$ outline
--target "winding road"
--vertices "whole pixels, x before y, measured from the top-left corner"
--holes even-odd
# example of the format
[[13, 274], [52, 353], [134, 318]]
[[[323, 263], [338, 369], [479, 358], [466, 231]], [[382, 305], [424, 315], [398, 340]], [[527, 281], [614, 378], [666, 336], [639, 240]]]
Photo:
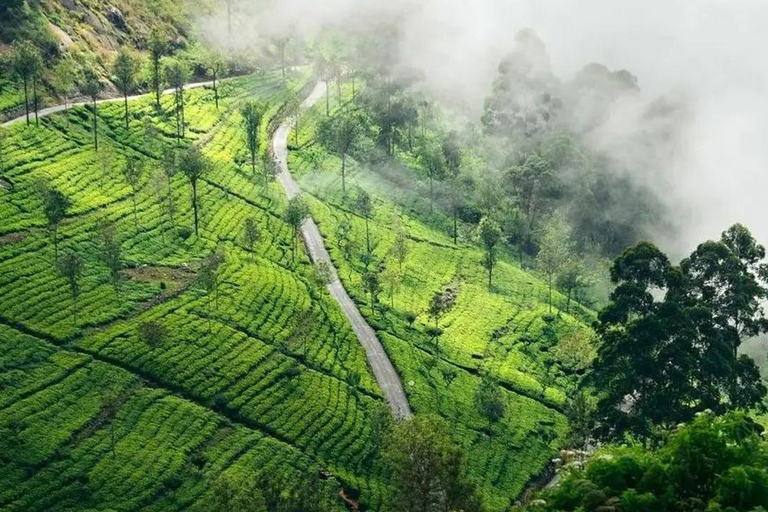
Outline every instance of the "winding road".
[[[411, 417], [412, 413], [399, 377], [374, 331], [367, 323], [339, 280], [337, 272], [331, 261], [322, 237], [316, 224], [311, 218], [307, 218], [302, 227], [302, 233], [313, 263], [327, 262], [332, 270], [332, 281], [328, 285], [328, 289], [352, 325], [353, 330], [364, 349], [378, 384], [384, 393], [395, 418], [404, 419]], [[299, 185], [290, 174], [287, 164], [288, 151], [287, 146], [288, 136], [293, 124], [293, 120], [286, 120], [276, 131], [273, 140], [273, 151], [280, 170], [278, 177], [290, 200], [301, 192]], [[324, 96], [326, 89], [324, 83], [319, 83], [302, 103], [302, 108], [307, 109]], [[41, 109], [38, 113], [38, 118], [46, 117], [73, 107], [91, 103], [87, 101], [71, 103], [67, 106], [57, 105]], [[3, 127], [25, 122], [27, 116], [23, 115], [3, 123]], [[212, 81], [189, 84], [186, 88], [190, 89], [212, 85]], [[98, 100], [98, 104], [115, 101], [123, 101], [121, 97]], [[129, 101], [146, 96], [146, 93], [127, 97]], [[163, 94], [174, 93], [174, 89], [166, 89]], [[30, 119], [34, 121], [34, 114], [30, 113]]]
[[[327, 288], [351, 323], [353, 330], [364, 350], [375, 377], [389, 404], [393, 415], [397, 419], [411, 418], [412, 414], [400, 379], [374, 330], [369, 326], [341, 283], [326, 248], [322, 237], [316, 224], [309, 216], [302, 225], [302, 234], [313, 263], [327, 262], [332, 271], [332, 279]], [[288, 151], [287, 147], [288, 137], [294, 121], [289, 119], [279, 126], [273, 138], [273, 151], [280, 171], [278, 177], [289, 199], [298, 195], [302, 190], [290, 174], [287, 163]], [[324, 96], [326, 89], [324, 83], [319, 83], [301, 105], [303, 109], [308, 108]]]
[[[66, 110], [73, 107], [85, 105], [90, 105], [91, 101], [82, 101], [61, 105], [56, 105], [38, 110], [38, 117], [41, 118]], [[25, 122], [26, 118], [26, 114], [25, 114], [2, 123], [0, 126], [7, 127], [19, 123]], [[214, 83], [211, 81], [206, 81], [187, 84], [185, 90], [208, 86]], [[121, 95], [120, 97], [113, 97], [97, 100], [96, 104], [119, 101], [125, 101]], [[154, 93], [145, 93], [128, 96], [128, 101], [135, 100]], [[163, 95], [175, 92], [175, 89], [172, 88], [162, 91]], [[30, 111], [30, 122], [33, 123], [35, 119], [34, 112]]]

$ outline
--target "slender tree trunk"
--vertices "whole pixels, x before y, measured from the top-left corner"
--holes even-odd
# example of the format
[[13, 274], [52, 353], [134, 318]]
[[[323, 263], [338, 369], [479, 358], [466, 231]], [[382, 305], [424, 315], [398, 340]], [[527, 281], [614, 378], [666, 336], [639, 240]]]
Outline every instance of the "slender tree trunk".
[[213, 82], [215, 101], [215, 105], [217, 112], [219, 109], [219, 98], [218, 89], [217, 78], [217, 74], [218, 73], [214, 72], [213, 77]]
[[285, 44], [281, 44], [281, 61], [282, 77], [284, 83], [286, 79], [286, 73], [285, 52]]
[[352, 97], [353, 102], [354, 101], [356, 97], [356, 93], [355, 80], [354, 76], [352, 76], [351, 79]]
[[54, 262], [55, 264], [58, 260], [58, 240], [57, 233], [58, 227], [57, 225], [53, 227], [52, 234], [53, 241], [54, 247]]
[[153, 58], [154, 71], [153, 74], [154, 74], [153, 78], [155, 91], [156, 103], [157, 109], [159, 110], [161, 109], [160, 78], [160, 71], [159, 67], [160, 65], [160, 58]]
[[128, 90], [124, 91], [124, 110], [126, 129], [128, 130], [130, 129], [129, 120], [129, 115], [128, 96], [127, 91]]
[[548, 294], [549, 314], [553, 313], [552, 312], [552, 286], [553, 276], [551, 272], [548, 278]]
[[342, 83], [340, 75], [338, 78], [337, 76], [337, 93], [339, 106], [343, 105], [342, 104], [342, 87], [341, 89]]
[[493, 256], [492, 251], [489, 251], [488, 256], [488, 268], [489, 272], [488, 277], [488, 284], [490, 290], [492, 286], [493, 259]]
[[133, 199], [133, 209], [135, 225], [136, 230], [138, 231], [139, 221], [138, 223], [137, 208], [136, 195], [136, 191], [134, 191], [132, 199]]
[[430, 213], [432, 213], [433, 207], [434, 198], [433, 185], [433, 172], [434, 171], [430, 170], [429, 175], [430, 198]]
[[35, 126], [39, 126], [38, 104], [37, 83], [37, 78], [33, 78], [33, 98], [34, 106], [33, 104], [35, 115]]
[[181, 137], [184, 139], [185, 135], [186, 124], [185, 113], [184, 86], [180, 87], [180, 95], [181, 117]]
[[326, 116], [330, 116], [330, 112], [329, 95], [330, 95], [329, 82], [328, 80], [325, 80], [326, 88]]
[[98, 151], [98, 131], [97, 133], [98, 127], [97, 108], [97, 104], [95, 99], [93, 99], [92, 107], [93, 109], [93, 126], [94, 138], [95, 150]]
[[366, 237], [366, 245], [367, 251], [370, 255], [371, 249], [370, 245], [369, 224], [369, 220], [367, 214], [365, 217]]
[[28, 78], [25, 76], [23, 80], [24, 84], [25, 108], [26, 118], [26, 123], [28, 127], [30, 124], [30, 114], [29, 99], [28, 82]]
[[193, 192], [193, 206], [194, 216], [195, 232], [196, 236], [199, 236], [198, 219], [198, 215], [197, 192], [197, 182], [193, 180], [192, 184]]

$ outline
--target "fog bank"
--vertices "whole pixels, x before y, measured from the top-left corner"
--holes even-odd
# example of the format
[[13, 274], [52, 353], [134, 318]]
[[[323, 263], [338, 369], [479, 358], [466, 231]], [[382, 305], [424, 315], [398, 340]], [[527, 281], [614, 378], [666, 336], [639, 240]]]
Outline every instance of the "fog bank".
[[[237, 40], [242, 44], [255, 32], [300, 34], [310, 37], [330, 25], [373, 31], [382, 20], [397, 20], [403, 37], [397, 56], [402, 66], [422, 69], [426, 86], [441, 97], [479, 116], [502, 57], [514, 47], [514, 36], [521, 28], [532, 27], [547, 45], [554, 73], [566, 81], [587, 64], [598, 61], [613, 70], [626, 69], [638, 77], [645, 105], [663, 96], [685, 106], [685, 122], [662, 154], [646, 155], [653, 168], [634, 169], [638, 180], [649, 183], [671, 209], [679, 232], [655, 232], [655, 241], [674, 254], [686, 253], [705, 237], [713, 237], [734, 222], [742, 222], [752, 229], [762, 243], [768, 242], [768, 210], [763, 195], [768, 187], [768, 145], [762, 142], [768, 127], [768, 102], [763, 98], [768, 86], [768, 60], [763, 58], [760, 51], [768, 45], [768, 2], [753, 0], [650, 0], [638, 1], [592, 0], [478, 0], [471, 2], [459, 0], [323, 0], [234, 0], [239, 3], [236, 21], [239, 25]], [[617, 111], [612, 132], [603, 131], [594, 143], [626, 158], [660, 149], [642, 146], [642, 131], [655, 129], [643, 121], [640, 108]], [[221, 39], [222, 21], [204, 20], [208, 32]]]

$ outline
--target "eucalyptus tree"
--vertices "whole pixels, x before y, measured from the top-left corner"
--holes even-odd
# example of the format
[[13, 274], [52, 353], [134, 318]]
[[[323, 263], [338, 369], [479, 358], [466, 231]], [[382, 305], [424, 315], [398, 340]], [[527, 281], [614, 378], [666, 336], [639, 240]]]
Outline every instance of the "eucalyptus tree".
[[[197, 284], [204, 289], [208, 297], [209, 309], [212, 295], [214, 296], [214, 309], [218, 311], [219, 288], [220, 282], [221, 268], [226, 259], [226, 255], [223, 249], [219, 247], [207, 256], [203, 261], [197, 273]], [[209, 310], [209, 326], [211, 315]]]
[[243, 235], [243, 240], [251, 256], [252, 260], [255, 254], [254, 247], [260, 237], [260, 233], [256, 221], [253, 217], [249, 217], [244, 220]]
[[482, 218], [478, 227], [479, 237], [481, 243], [484, 249], [484, 253], [483, 265], [488, 271], [488, 282], [489, 290], [492, 286], [492, 280], [493, 270], [496, 260], [496, 247], [501, 240], [502, 234], [497, 222], [489, 217]]
[[259, 135], [259, 131], [262, 119], [263, 111], [263, 106], [258, 103], [253, 101], [249, 101], [242, 107], [241, 111], [243, 122], [244, 135], [249, 154], [252, 171], [256, 175], [256, 164], [259, 154], [260, 144]]
[[100, 220], [96, 226], [100, 252], [103, 260], [110, 272], [110, 280], [117, 296], [119, 297], [122, 265], [122, 252], [115, 225], [114, 223], [106, 220]]
[[355, 208], [359, 215], [363, 217], [365, 221], [366, 235], [366, 250], [369, 255], [371, 252], [371, 243], [369, 225], [369, 219], [374, 215], [374, 207], [373, 202], [369, 194], [361, 189], [358, 192], [355, 202]]
[[73, 322], [75, 325], [77, 322], [77, 300], [80, 294], [81, 288], [80, 280], [82, 275], [83, 265], [83, 259], [75, 252], [71, 250], [67, 250], [57, 262], [57, 270], [61, 276], [65, 278], [69, 287], [72, 300]]
[[123, 49], [118, 54], [112, 67], [112, 80], [123, 96], [124, 102], [124, 113], [126, 129], [129, 129], [129, 112], [128, 95], [133, 92], [136, 85], [136, 79], [139, 68], [139, 62], [128, 49]]
[[43, 210], [47, 223], [47, 228], [51, 237], [54, 247], [54, 262], [58, 261], [58, 229], [61, 222], [65, 217], [67, 209], [71, 206], [70, 200], [59, 191], [53, 188], [48, 184], [44, 182], [39, 182], [38, 187], [41, 197], [42, 195]]
[[451, 181], [450, 185], [451, 189], [451, 205], [453, 220], [453, 241], [456, 246], [458, 237], [458, 212], [460, 204], [461, 193], [460, 188], [460, 175], [462, 160], [461, 149], [457, 141], [458, 136], [455, 132], [451, 132], [443, 142], [442, 145], [443, 160], [447, 171]]
[[539, 251], [536, 257], [537, 264], [540, 270], [547, 278], [548, 290], [548, 302], [549, 312], [552, 313], [552, 294], [555, 278], [560, 274], [567, 263], [570, 256], [572, 244], [570, 240], [570, 230], [564, 219], [558, 215], [554, 215], [545, 226], [543, 234], [539, 242]]
[[292, 262], [295, 262], [296, 252], [298, 237], [301, 227], [305, 219], [309, 214], [309, 210], [304, 200], [299, 195], [290, 200], [284, 216], [285, 221], [293, 229], [292, 240]]
[[130, 186], [132, 193], [133, 212], [135, 224], [135, 226], [138, 230], [137, 201], [137, 197], [143, 175], [144, 175], [145, 167], [142, 161], [136, 157], [132, 156], [126, 157], [126, 159], [121, 169], [121, 172], [126, 183]]
[[441, 147], [433, 141], [425, 140], [419, 150], [417, 158], [428, 174], [429, 182], [429, 191], [430, 211], [432, 211], [435, 198], [434, 195], [434, 180], [442, 178], [445, 172], [446, 164], [445, 156]]
[[29, 41], [17, 41], [12, 45], [11, 64], [14, 73], [18, 76], [22, 83], [24, 93], [25, 103], [26, 122], [28, 127], [30, 124], [30, 111], [29, 88], [31, 82], [33, 90], [33, 107], [37, 124], [38, 120], [38, 105], [37, 88], [43, 67], [42, 57], [38, 49]]
[[169, 59], [165, 66], [165, 75], [168, 82], [174, 90], [175, 109], [177, 140], [179, 142], [184, 138], [186, 125], [185, 116], [185, 106], [184, 89], [188, 82], [190, 77], [190, 69], [186, 62], [178, 59]]
[[197, 147], [193, 146], [181, 151], [178, 157], [178, 167], [181, 172], [188, 180], [192, 189], [192, 205], [194, 216], [194, 220], [195, 234], [199, 236], [199, 219], [198, 184], [199, 180], [206, 174], [210, 167], [209, 162]]
[[205, 55], [205, 66], [209, 77], [211, 77], [214, 91], [215, 106], [218, 111], [219, 109], [219, 84], [218, 82], [227, 69], [227, 62], [225, 57], [222, 52], [216, 49], [209, 49]]
[[356, 113], [349, 111], [345, 111], [336, 116], [327, 118], [321, 121], [318, 127], [317, 136], [320, 143], [338, 156], [341, 160], [342, 191], [346, 194], [346, 160], [349, 153], [354, 147], [359, 139], [361, 134], [361, 127], [362, 123], [360, 117]]
[[95, 150], [98, 151], [98, 107], [97, 100], [103, 89], [103, 85], [98, 76], [94, 70], [88, 70], [85, 75], [84, 82], [80, 85], [80, 92], [91, 99], [92, 118], [94, 143]]
[[167, 208], [171, 222], [171, 226], [175, 228], [175, 214], [176, 210], [173, 187], [173, 180], [179, 170], [179, 161], [180, 151], [170, 148], [164, 152], [161, 163], [162, 169], [166, 179], [168, 188], [167, 199], [168, 203]]
[[151, 87], [155, 94], [155, 103], [158, 110], [161, 108], [161, 90], [163, 83], [163, 78], [161, 66], [161, 60], [168, 52], [168, 45], [167, 40], [158, 29], [154, 29], [150, 35], [147, 46], [149, 51], [150, 64], [151, 70]]

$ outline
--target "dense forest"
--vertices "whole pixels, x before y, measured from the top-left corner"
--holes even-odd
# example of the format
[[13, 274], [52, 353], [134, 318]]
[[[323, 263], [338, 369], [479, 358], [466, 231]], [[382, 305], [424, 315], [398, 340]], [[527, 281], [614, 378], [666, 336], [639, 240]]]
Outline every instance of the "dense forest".
[[663, 245], [687, 228], [656, 181], [686, 139], [691, 107], [677, 97], [644, 91], [642, 75], [587, 61], [571, 76], [557, 74], [547, 43], [532, 27], [516, 30], [475, 103], [454, 101], [434, 87], [434, 70], [407, 62], [409, 7], [346, 13], [341, 5], [314, 6], [251, 0], [23, 0], [0, 0], [0, 431], [0, 511], [93, 510], [507, 512], [516, 511], [755, 511], [768, 509], [768, 474], [766, 353], [768, 274], [765, 246], [738, 217], [712, 231], [720, 234], [684, 251]]

